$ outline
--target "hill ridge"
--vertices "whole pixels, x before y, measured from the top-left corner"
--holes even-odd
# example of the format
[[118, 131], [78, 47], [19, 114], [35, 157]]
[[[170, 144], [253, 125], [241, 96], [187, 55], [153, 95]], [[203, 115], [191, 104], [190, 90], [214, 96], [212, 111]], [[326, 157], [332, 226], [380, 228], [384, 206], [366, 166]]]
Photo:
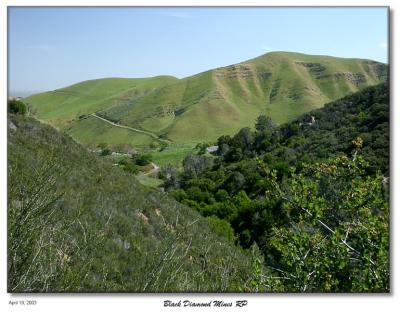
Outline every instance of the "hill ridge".
[[[181, 79], [169, 76], [158, 76], [150, 78], [107, 78], [79, 83], [53, 92], [42, 93], [25, 98], [39, 117], [81, 139], [76, 129], [81, 129], [87, 138], [85, 142], [99, 143], [99, 134], [95, 130], [95, 126], [86, 120], [80, 120], [78, 116], [95, 113], [113, 122], [154, 133], [158, 136], [175, 142], [195, 144], [199, 142], [214, 140], [222, 134], [232, 134], [245, 126], [252, 127], [256, 117], [261, 114], [266, 114], [279, 124], [292, 120], [304, 113], [371, 85], [375, 85], [387, 79], [387, 65], [370, 60], [313, 55], [293, 52], [270, 52], [258, 57], [235, 64], [209, 70]], [[134, 140], [135, 147], [148, 146], [153, 142], [153, 138]], [[108, 134], [109, 143], [113, 144], [112, 134]], [[77, 92], [76, 95], [58, 92]], [[91, 128], [90, 132], [85, 132], [87, 128]], [[105, 133], [110, 131], [104, 128]]]

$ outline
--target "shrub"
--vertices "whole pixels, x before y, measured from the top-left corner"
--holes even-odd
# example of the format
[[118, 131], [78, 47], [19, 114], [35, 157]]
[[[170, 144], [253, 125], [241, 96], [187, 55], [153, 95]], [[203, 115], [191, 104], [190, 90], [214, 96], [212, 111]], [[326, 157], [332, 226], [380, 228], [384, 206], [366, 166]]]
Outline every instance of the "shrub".
[[124, 170], [133, 174], [137, 174], [139, 171], [139, 170], [138, 166], [131, 162], [126, 162], [123, 166], [123, 170]]
[[15, 99], [10, 99], [12, 100], [8, 100], [8, 111], [9, 113], [25, 115], [27, 112], [27, 108], [26, 104], [19, 100]]
[[224, 237], [229, 241], [234, 241], [235, 236], [232, 228], [228, 222], [224, 220], [222, 220], [214, 216], [206, 217], [211, 229], [218, 235]]
[[101, 155], [102, 156], [106, 156], [111, 155], [112, 151], [108, 148], [104, 148], [101, 152], [100, 156]]
[[143, 166], [150, 164], [150, 163], [152, 160], [152, 155], [150, 154], [145, 154], [138, 156], [135, 161], [136, 165]]

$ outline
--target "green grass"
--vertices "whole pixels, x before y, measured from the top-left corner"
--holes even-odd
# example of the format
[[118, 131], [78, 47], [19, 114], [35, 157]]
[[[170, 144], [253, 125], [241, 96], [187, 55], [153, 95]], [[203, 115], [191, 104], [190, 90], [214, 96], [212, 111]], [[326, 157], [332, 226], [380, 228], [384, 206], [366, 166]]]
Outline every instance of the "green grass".
[[90, 116], [90, 117], [78, 121], [71, 127], [66, 129], [66, 132], [79, 142], [86, 145], [92, 146], [96, 146], [100, 143], [106, 143], [111, 146], [121, 144], [127, 144], [133, 147], [139, 147], [147, 146], [155, 140], [147, 135], [134, 132], [130, 130], [116, 127], [105, 122], [95, 117]]
[[141, 173], [137, 175], [136, 174], [136, 179], [143, 185], [148, 186], [146, 187], [156, 188], [160, 187], [162, 185], [163, 181], [157, 178], [151, 177], [151, 176]]
[[153, 162], [157, 164], [158, 166], [163, 167], [168, 165], [172, 165], [178, 167], [180, 167], [184, 158], [189, 154], [195, 152], [194, 149], [195, 145], [189, 144], [184, 145], [173, 145], [169, 146], [160, 152], [153, 152], [152, 154]]
[[166, 76], [161, 76], [152, 78], [109, 78], [86, 81], [64, 88], [31, 96], [25, 99], [25, 102], [32, 105], [38, 117], [60, 127], [62, 127], [77, 119], [78, 116], [95, 112], [131, 101], [150, 92], [163, 85], [173, 82], [177, 78]]
[[[35, 95], [25, 99], [37, 112], [37, 116], [61, 128], [70, 128], [69, 132], [74, 136], [86, 137], [86, 142], [95, 135], [92, 128], [88, 128], [89, 134], [80, 133], [85, 130], [76, 119], [79, 115], [97, 112], [109, 119], [134, 128], [146, 130], [171, 140], [175, 143], [193, 144], [197, 142], [212, 141], [224, 134], [233, 134], [243, 127], [252, 127], [257, 116], [263, 113], [271, 117], [276, 123], [280, 124], [294, 119], [305, 112], [321, 107], [326, 103], [387, 79], [387, 65], [368, 60], [352, 59], [284, 52], [272, 52], [239, 64], [215, 69], [182, 79], [164, 76], [145, 79], [127, 79], [113, 78], [88, 81], [52, 92]], [[142, 146], [146, 143], [144, 138], [138, 136], [128, 140], [136, 145]], [[109, 141], [121, 141], [118, 135], [106, 135]]]
[[[295, 53], [285, 53], [281, 52], [268, 54], [236, 65], [220, 68], [183, 79], [172, 85], [165, 86], [158, 92], [145, 95], [124, 111], [122, 121], [127, 124], [138, 125], [151, 131], [163, 134], [175, 142], [182, 143], [212, 140], [223, 134], [233, 134], [243, 127], [253, 125], [256, 117], [262, 113], [266, 113], [277, 123], [287, 122], [310, 110], [321, 107], [326, 103], [370, 85], [377, 84], [383, 77], [378, 78], [378, 71], [387, 69], [386, 65], [366, 60], [337, 58], [324, 56], [314, 56]], [[359, 83], [352, 82], [339, 73], [363, 74], [366, 80]], [[181, 112], [173, 117], [161, 114], [162, 110], [173, 109]], [[118, 119], [117, 108], [108, 110]], [[270, 96], [275, 85], [275, 98], [270, 102]], [[309, 63], [314, 67], [308, 68]], [[270, 75], [265, 80], [266, 74]]]

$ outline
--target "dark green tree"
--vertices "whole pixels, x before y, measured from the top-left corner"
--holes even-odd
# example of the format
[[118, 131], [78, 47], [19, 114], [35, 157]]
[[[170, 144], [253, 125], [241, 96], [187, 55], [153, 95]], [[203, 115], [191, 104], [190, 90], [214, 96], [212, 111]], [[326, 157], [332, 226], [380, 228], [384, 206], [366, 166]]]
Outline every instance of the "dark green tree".
[[12, 99], [8, 100], [8, 111], [9, 113], [25, 115], [27, 112], [27, 107], [25, 103], [19, 100], [15, 99]]
[[263, 133], [261, 132], [272, 131], [274, 127], [274, 126], [271, 118], [266, 116], [267, 115], [260, 115], [257, 119], [256, 121], [255, 128], [257, 131]]
[[141, 166], [145, 166], [151, 163], [152, 159], [152, 155], [150, 154], [141, 154], [143, 155], [135, 156], [135, 161], [136, 165]]

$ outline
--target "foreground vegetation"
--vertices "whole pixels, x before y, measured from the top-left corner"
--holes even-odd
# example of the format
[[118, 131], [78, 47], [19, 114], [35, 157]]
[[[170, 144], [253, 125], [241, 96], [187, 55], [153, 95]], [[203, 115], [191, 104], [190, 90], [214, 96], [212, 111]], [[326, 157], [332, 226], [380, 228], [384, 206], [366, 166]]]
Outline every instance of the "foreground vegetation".
[[[151, 189], [160, 186], [161, 181], [146, 175], [154, 158], [149, 154], [121, 156], [116, 166], [108, 160], [111, 153], [104, 142], [100, 156], [90, 152], [70, 137], [28, 116], [26, 106], [16, 102], [9, 102], [8, 138], [8, 291], [14, 292], [94, 291], [179, 292], [207, 291], [286, 292], [386, 292], [390, 291], [389, 248], [389, 93], [387, 84], [381, 84], [346, 97], [303, 115], [292, 122], [277, 127], [270, 118], [262, 115], [257, 118], [254, 130], [243, 128], [233, 136], [223, 136], [218, 139], [218, 150], [211, 155], [205, 152], [209, 143], [196, 145], [194, 154], [187, 156], [182, 163], [182, 171], [167, 164], [159, 174], [165, 189], [175, 200], [168, 195]], [[175, 163], [182, 156], [172, 148], [164, 147]], [[140, 185], [134, 175], [141, 171], [139, 178], [151, 188]]]
[[104, 159], [89, 152], [69, 137], [21, 113], [12, 112], [8, 118], [8, 292], [57, 292], [64, 291], [129, 292], [250, 291], [254, 290], [252, 262], [261, 258], [257, 250], [244, 251], [226, 238], [220, 230], [218, 221], [200, 216], [197, 212], [171, 199], [166, 195], [141, 186], [131, 174], [114, 166]]

